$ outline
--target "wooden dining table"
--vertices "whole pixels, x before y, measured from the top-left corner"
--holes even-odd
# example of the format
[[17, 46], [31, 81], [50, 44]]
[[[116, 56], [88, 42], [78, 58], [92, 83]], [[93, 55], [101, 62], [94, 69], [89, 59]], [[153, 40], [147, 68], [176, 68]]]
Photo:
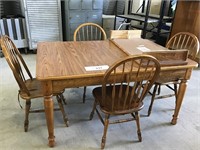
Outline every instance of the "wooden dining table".
[[[147, 39], [136, 38], [131, 40], [125, 39], [108, 40], [100, 41], [81, 41], [77, 42], [69, 41], [43, 42], [38, 43], [37, 47], [36, 68], [36, 78], [42, 82], [43, 91], [44, 97], [44, 105], [46, 117], [47, 126], [48, 130], [48, 143], [50, 147], [55, 147], [54, 124], [54, 105], [52, 99], [53, 91], [60, 91], [66, 88], [69, 88], [85, 86], [100, 85], [102, 81], [104, 73], [108, 67], [116, 61], [129, 55], [138, 55], [142, 54], [146, 52], [161, 51], [167, 51], [169, 50]], [[197, 63], [187, 58], [187, 64], [182, 65], [178, 65], [162, 66], [158, 81], [159, 80], [164, 82], [173, 81], [179, 79], [180, 81], [180, 85], [178, 90], [178, 94], [173, 116], [171, 122], [174, 126], [177, 122], [178, 116], [187, 86], [187, 82], [190, 78], [194, 67], [197, 67]]]

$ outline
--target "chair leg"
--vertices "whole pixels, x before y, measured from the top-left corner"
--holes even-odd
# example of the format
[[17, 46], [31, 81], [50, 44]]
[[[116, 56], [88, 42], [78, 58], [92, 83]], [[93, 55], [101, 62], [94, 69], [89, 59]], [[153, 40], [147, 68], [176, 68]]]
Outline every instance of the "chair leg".
[[140, 125], [140, 121], [138, 112], [135, 112], [135, 117], [136, 121], [137, 129], [138, 138], [141, 143], [142, 140], [141, 132]]
[[177, 94], [178, 96], [177, 88], [177, 84], [174, 84], [174, 88], [175, 96], [175, 103], [177, 100]]
[[66, 100], [63, 94], [60, 94], [60, 97], [62, 101], [66, 106], [67, 104]]
[[58, 102], [58, 104], [63, 116], [63, 119], [67, 127], [69, 126], [68, 123], [69, 125], [68, 119], [66, 114], [61, 100], [62, 98], [61, 99], [62, 96], [61, 95], [57, 95], [56, 97]]
[[95, 99], [93, 106], [92, 113], [91, 111], [89, 119], [92, 120], [93, 118], [93, 117], [97, 104], [96, 100]]
[[152, 98], [151, 96], [151, 101], [148, 111], [148, 116], [150, 116], [152, 109], [153, 104], [155, 99], [155, 97], [158, 87], [158, 85], [160, 89], [160, 85], [156, 84], [155, 85], [153, 91]]
[[106, 136], [109, 123], [109, 116], [111, 115], [105, 115], [104, 129], [104, 131], [101, 144], [101, 149], [104, 149], [106, 141]]
[[25, 116], [24, 127], [24, 131], [27, 132], [28, 131], [29, 123], [29, 115], [31, 104], [31, 100], [26, 100], [25, 112]]
[[84, 86], [83, 97], [83, 103], [85, 103], [86, 93], [86, 86]]
[[158, 90], [156, 91], [158, 91], [157, 95], [160, 95], [161, 89], [161, 85], [158, 85]]

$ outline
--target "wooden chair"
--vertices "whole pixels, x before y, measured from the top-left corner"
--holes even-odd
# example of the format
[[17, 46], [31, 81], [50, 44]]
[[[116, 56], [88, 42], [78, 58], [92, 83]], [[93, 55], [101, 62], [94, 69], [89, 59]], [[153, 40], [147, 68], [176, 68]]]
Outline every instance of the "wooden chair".
[[[199, 50], [199, 43], [198, 39], [194, 34], [187, 32], [179, 32], [170, 38], [166, 45], [167, 48], [171, 50], [184, 49], [188, 49], [188, 56], [189, 58], [194, 60]], [[175, 96], [176, 99], [177, 97], [177, 85], [178, 85], [180, 81], [177, 80], [169, 83], [155, 82], [155, 87], [154, 85], [152, 96], [150, 105], [148, 111], [148, 116], [150, 116], [152, 109], [153, 104], [155, 99], [159, 99], [166, 98], [173, 96]], [[173, 91], [173, 94], [161, 95], [160, 96], [161, 90], [161, 86], [164, 85]], [[169, 85], [172, 84], [173, 86], [173, 87]], [[156, 92], [157, 94], [159, 96], [156, 96]]]
[[82, 24], [75, 30], [74, 35], [74, 41], [85, 41], [100, 40], [106, 40], [107, 38], [106, 34], [103, 28], [97, 24], [93, 23], [84, 23]]
[[[39, 100], [35, 98], [41, 98], [43, 97], [43, 93], [41, 85], [41, 82], [35, 78], [33, 78], [23, 58], [13, 42], [12, 41], [8, 36], [4, 35], [3, 37], [2, 35], [0, 42], [2, 49], [2, 51], [8, 63], [19, 86], [19, 90], [18, 97], [19, 95], [22, 99], [26, 100], [25, 111], [24, 131], [26, 132], [28, 131], [29, 121], [29, 113], [44, 112], [44, 109], [31, 110], [31, 101], [32, 99], [37, 100]], [[62, 101], [64, 98], [63, 94], [64, 90], [62, 91], [55, 91], [53, 92], [57, 99], [59, 105], [59, 109], [57, 108], [54, 110], [61, 110], [63, 117], [64, 123], [65, 121], [66, 126], [68, 126], [68, 119], [65, 113]], [[18, 99], [19, 101], [19, 96]]]
[[[137, 130], [138, 137], [139, 141], [142, 141], [141, 130], [140, 132], [139, 112], [143, 107], [143, 101], [146, 95], [151, 87], [158, 76], [160, 71], [160, 65], [157, 59], [152, 56], [148, 55], [138, 55], [130, 56], [126, 58], [120, 60], [115, 63], [111, 66], [109, 68], [105, 73], [104, 77], [102, 81], [102, 86], [98, 87], [93, 90], [93, 95], [95, 100], [92, 111], [90, 115], [90, 119], [92, 119], [95, 109], [104, 127], [104, 131], [101, 146], [102, 150], [105, 146], [106, 140], [106, 135], [109, 123], [110, 124], [120, 123], [129, 121], [136, 120]], [[131, 114], [131, 118], [115, 120], [109, 120], [110, 116], [120, 115], [124, 115], [126, 114]], [[101, 111], [105, 114], [105, 122], [101, 115], [97, 106], [99, 106]], [[144, 88], [141, 86], [144, 85]]]
[[[84, 23], [79, 26], [78, 27], [75, 31], [74, 34], [74, 41], [84, 41], [101, 40], [106, 40], [107, 38], [106, 34], [103, 28], [97, 24], [93, 23]], [[86, 86], [84, 87], [83, 98], [83, 103], [85, 103], [86, 91]]]
[[137, 38], [141, 38], [141, 31], [143, 30], [111, 30], [110, 39], [130, 39]]

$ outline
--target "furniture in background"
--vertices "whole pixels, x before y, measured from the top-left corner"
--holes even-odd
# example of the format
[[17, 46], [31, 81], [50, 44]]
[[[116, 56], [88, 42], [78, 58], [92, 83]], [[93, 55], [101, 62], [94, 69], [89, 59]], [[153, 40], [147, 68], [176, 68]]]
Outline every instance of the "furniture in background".
[[127, 1], [125, 0], [103, 0], [103, 14], [108, 15], [123, 14], [124, 14]]
[[[106, 69], [119, 59], [124, 58], [130, 55], [143, 54], [144, 50], [162, 52], [159, 50], [166, 50], [167, 52], [171, 51], [151, 41], [144, 39], [136, 38], [132, 39], [119, 39], [109, 40], [93, 41], [71, 42], [43, 42], [39, 43], [37, 49], [36, 74], [36, 78], [42, 82], [43, 89], [44, 103], [48, 133], [48, 142], [50, 147], [55, 147], [54, 125], [53, 106], [52, 95], [53, 89], [60, 90], [67, 88], [75, 88], [83, 86], [99, 85], [102, 84], [102, 80]], [[197, 67], [197, 63], [187, 58], [186, 64], [181, 65], [161, 66], [161, 71], [159, 75], [159, 80], [167, 79], [168, 81], [172, 81], [180, 78], [180, 84], [178, 92], [177, 99], [171, 122], [174, 126], [177, 122], [178, 116], [187, 86], [187, 80], [189, 80], [191, 76], [193, 68]]]
[[[27, 53], [28, 43], [28, 39], [26, 29], [25, 19], [20, 17], [16, 18], [4, 18], [0, 19], [0, 36], [4, 35], [8, 35], [12, 40], [15, 44], [17, 48], [23, 48], [25, 49], [25, 53]], [[3, 54], [0, 55], [3, 56]], [[0, 49], [1, 51], [1, 47]]]
[[111, 31], [110, 35], [110, 39], [128, 39], [137, 38], [141, 38], [141, 31], [143, 30], [111, 30], [110, 33]]
[[[40, 109], [34, 110], [31, 109], [31, 99], [38, 100], [35, 98], [39, 98], [43, 97], [43, 91], [41, 86], [41, 82], [35, 78], [33, 78], [25, 62], [20, 53], [13, 42], [12, 41], [8, 36], [4, 35], [3, 37], [2, 35], [0, 41], [3, 53], [8, 63], [19, 86], [18, 100], [19, 102], [19, 95], [22, 99], [26, 100], [25, 111], [24, 131], [26, 132], [28, 131], [29, 121], [29, 113], [44, 112], [44, 109]], [[64, 90], [56, 90], [51, 93], [57, 98], [57, 100], [59, 105], [59, 109], [53, 109], [56, 110], [61, 110], [63, 117], [64, 123], [65, 121], [66, 126], [68, 126], [68, 119], [65, 113], [62, 101], [64, 98], [63, 94], [62, 94]]]
[[[132, 10], [129, 10], [129, 13], [124, 15], [118, 15], [117, 13], [116, 17], [119, 17], [124, 18], [124, 23], [126, 26], [128, 22], [129, 24], [129, 28], [134, 28], [143, 30], [142, 31], [142, 38], [147, 38], [147, 32], [151, 32], [156, 34], [156, 40], [158, 40], [158, 36], [161, 34], [165, 34], [169, 33], [169, 31], [163, 29], [163, 25], [167, 22], [171, 22], [173, 17], [165, 16], [165, 9], [167, 1], [163, 0], [161, 1], [160, 14], [158, 15], [154, 14], [150, 14], [150, 12], [151, 0], [143, 0], [143, 2], [141, 6], [137, 11], [133, 13]], [[137, 22], [140, 24], [135, 24], [131, 23], [131, 21]], [[141, 13], [139, 13], [139, 10], [142, 9]], [[134, 1], [133, 1], [130, 4], [131, 6]], [[131, 9], [133, 8], [131, 7], [130, 7]]]
[[[194, 34], [187, 32], [179, 32], [170, 38], [166, 45], [166, 49], [167, 48], [171, 50], [186, 49], [188, 50], [188, 57], [193, 60], [194, 60], [199, 50], [199, 43], [198, 39]], [[170, 83], [155, 82], [152, 95], [151, 102], [149, 106], [148, 112], [148, 116], [150, 116], [152, 109], [153, 104], [155, 99], [159, 99], [166, 98], [173, 96], [175, 96], [175, 100], [177, 97], [177, 87], [180, 82], [180, 80], [176, 79], [175, 80], [170, 82]], [[164, 85], [173, 91], [174, 91], [174, 94], [162, 95], [160, 95], [161, 91], [161, 86]], [[173, 84], [173, 87], [170, 86], [170, 84]], [[155, 95], [157, 94], [158, 96]]]
[[79, 25], [83, 23], [90, 22], [96, 23], [97, 24], [101, 26], [102, 24], [102, 18], [103, 4], [103, 0], [66, 0], [62, 1], [62, 7], [63, 15], [62, 13], [63, 27], [63, 32], [64, 40], [71, 41], [73, 40], [73, 36], [74, 32]]
[[[171, 32], [169, 38], [170, 38], [176, 34], [176, 33], [183, 32], [188, 32], [192, 33], [197, 36], [198, 40], [200, 41], [200, 5], [200, 1], [192, 0], [188, 1], [184, 1], [178, 0], [175, 12], [174, 19], [173, 24], [172, 22]], [[200, 65], [200, 52], [199, 52], [195, 59]]]
[[[28, 44], [28, 40], [26, 28], [25, 20], [23, 15], [22, 14], [21, 8], [20, 1], [0, 1], [0, 36], [3, 35], [8, 35], [12, 40], [15, 44], [17, 48], [22, 48], [26, 51], [24, 52], [27, 53]], [[0, 56], [3, 57], [3, 55], [0, 47]]]
[[[84, 23], [80, 25], [79, 25], [77, 29], [75, 30], [74, 35], [73, 37], [74, 41], [87, 41], [102, 40], [106, 40], [107, 38], [106, 34], [103, 28], [97, 24], [93, 23]], [[84, 86], [83, 99], [83, 103], [85, 103], [86, 91], [86, 86]]]
[[60, 0], [47, 0], [49, 1], [43, 0], [36, 1], [34, 0], [23, 0], [22, 4], [24, 9], [25, 15], [26, 25], [27, 29], [29, 49], [33, 50], [37, 48], [37, 43], [43, 41], [62, 41], [62, 30], [61, 11], [61, 4]]
[[[116, 14], [121, 15], [126, 13], [126, 8], [128, 1], [126, 0], [103, 0], [103, 13], [102, 17], [103, 25], [102, 25], [107, 35], [107, 38], [110, 38], [110, 30], [114, 30], [114, 26], [115, 16]], [[117, 16], [116, 20], [115, 27], [117, 30], [121, 24], [122, 23], [124, 19], [119, 17], [119, 19]], [[126, 29], [124, 26], [122, 29]]]
[[[104, 15], [103, 13], [102, 18], [102, 26], [106, 33], [108, 39], [109, 37], [110, 39], [110, 31], [113, 30], [114, 30], [115, 15]], [[118, 17], [116, 18], [115, 29], [118, 29], [119, 28], [121, 24], [124, 20], [123, 18]], [[125, 29], [127, 28], [123, 27], [120, 29], [127, 30]]]
[[[139, 112], [144, 106], [143, 101], [146, 95], [155, 81], [159, 75], [160, 71], [160, 65], [157, 59], [149, 55], [142, 55], [136, 56], [132, 55], [117, 61], [112, 65], [109, 68], [105, 73], [103, 78], [101, 87], [96, 87], [93, 91], [93, 95], [95, 99], [92, 111], [90, 115], [90, 120], [92, 120], [95, 110], [99, 117], [99, 118], [104, 126], [104, 130], [101, 145], [101, 149], [105, 148], [107, 130], [109, 124], [113, 124], [126, 122], [136, 120], [137, 132], [138, 138], [141, 143], [142, 139], [141, 131], [140, 127]], [[114, 116], [126, 115], [129, 114], [133, 117], [122, 118], [115, 120], [112, 119], [109, 117]], [[105, 122], [102, 116], [100, 112], [99, 112], [98, 105], [105, 116]], [[122, 73], [119, 76], [118, 71]]]
[[5, 18], [10, 17], [8, 18], [13, 17], [18, 17], [22, 16], [20, 17], [24, 16], [22, 14], [21, 5], [21, 1], [4, 0], [3, 0], [1, 0], [0, 3], [0, 18]]

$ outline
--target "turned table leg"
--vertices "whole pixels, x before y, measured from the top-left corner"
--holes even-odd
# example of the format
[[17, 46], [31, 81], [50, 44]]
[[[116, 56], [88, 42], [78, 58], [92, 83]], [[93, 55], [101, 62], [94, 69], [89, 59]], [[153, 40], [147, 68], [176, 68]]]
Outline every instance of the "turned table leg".
[[52, 98], [52, 96], [45, 96], [44, 98], [44, 102], [45, 112], [47, 125], [49, 137], [48, 136], [49, 144], [47, 144], [51, 147], [54, 147], [55, 143], [54, 128], [54, 112], [53, 107], [54, 109], [54, 104]]
[[178, 116], [181, 106], [185, 93], [187, 86], [187, 80], [181, 80], [181, 82], [179, 86], [178, 95], [177, 96], [175, 109], [172, 121], [171, 120], [171, 124], [175, 125], [177, 122]]
[[53, 97], [52, 88], [52, 81], [45, 81], [41, 84], [43, 85], [44, 101], [44, 106], [46, 118], [47, 127], [48, 131], [48, 141], [49, 143], [48, 142], [49, 147], [54, 147], [55, 145], [54, 127], [54, 105], [52, 97]]

